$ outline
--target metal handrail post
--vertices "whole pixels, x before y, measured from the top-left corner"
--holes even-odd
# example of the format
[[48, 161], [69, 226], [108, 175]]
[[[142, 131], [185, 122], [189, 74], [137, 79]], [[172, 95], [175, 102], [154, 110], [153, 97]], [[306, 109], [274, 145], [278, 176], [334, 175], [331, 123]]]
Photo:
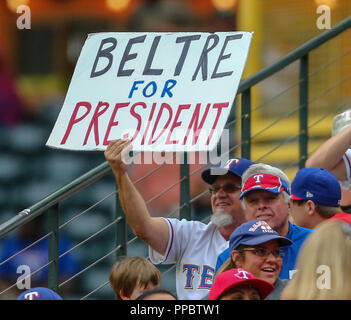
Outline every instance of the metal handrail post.
[[241, 151], [241, 155], [242, 157], [247, 159], [251, 159], [251, 87], [250, 87], [242, 93], [242, 104], [241, 111], [242, 115], [241, 122], [241, 132], [242, 140]]
[[54, 291], [58, 291], [59, 283], [59, 223], [59, 205], [58, 203], [48, 209], [47, 214], [48, 227], [50, 234], [49, 238], [48, 255], [49, 262], [51, 262], [48, 267], [48, 287]]
[[191, 220], [191, 216], [190, 195], [190, 178], [189, 169], [188, 156], [187, 152], [184, 152], [184, 158], [183, 156], [184, 162], [185, 163], [180, 164], [180, 181], [181, 179], [180, 186], [180, 219], [184, 219]]
[[308, 153], [308, 53], [300, 59], [299, 86], [299, 102], [300, 106], [299, 113], [299, 169], [305, 167], [305, 163], [307, 159]]
[[115, 227], [116, 235], [116, 248], [118, 248], [116, 251], [116, 259], [119, 260], [124, 257], [127, 256], [127, 225], [125, 215], [123, 211], [122, 206], [120, 201], [119, 192], [117, 192], [116, 195], [116, 202], [115, 200], [116, 208], [115, 212], [116, 220], [116, 229]]

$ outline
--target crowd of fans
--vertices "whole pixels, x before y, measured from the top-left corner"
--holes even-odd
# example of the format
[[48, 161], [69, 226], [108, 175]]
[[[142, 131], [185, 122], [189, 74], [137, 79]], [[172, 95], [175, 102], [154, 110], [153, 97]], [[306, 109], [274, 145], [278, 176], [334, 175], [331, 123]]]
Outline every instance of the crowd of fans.
[[[117, 300], [169, 300], [212, 300], [223, 299], [227, 300], [334, 299], [351, 299], [351, 287], [347, 285], [351, 279], [351, 215], [340, 207], [342, 195], [340, 181], [350, 180], [347, 142], [339, 153], [338, 169], [327, 169], [314, 166], [319, 149], [308, 159], [306, 167], [298, 171], [292, 181], [279, 168], [241, 158], [230, 159], [226, 164], [204, 170], [201, 175], [203, 182], [209, 186], [212, 212], [211, 221], [207, 224], [202, 222], [151, 215], [143, 198], [129, 176], [128, 167], [123, 161], [122, 150], [130, 147], [130, 140], [114, 140], [103, 154], [111, 167], [118, 186], [121, 203], [128, 222], [135, 235], [149, 246], [149, 258], [139, 257], [126, 257], [112, 265], [109, 281]], [[162, 276], [156, 264], [176, 264], [176, 293], [160, 288]], [[27, 300], [44, 299], [63, 299], [44, 287], [36, 287], [22, 293], [17, 299]], [[349, 139], [350, 126], [345, 128], [330, 139]], [[74, 268], [75, 261], [66, 258], [69, 268]], [[7, 245], [13, 249], [15, 254], [16, 244]], [[329, 140], [321, 148], [329, 144]]]
[[350, 145], [348, 127], [330, 139], [347, 139], [339, 153], [338, 169], [339, 175], [335, 175], [325, 168], [314, 166], [315, 153], [307, 162], [307, 167], [299, 170], [291, 183], [282, 170], [267, 164], [255, 163], [243, 158], [230, 159], [224, 166], [205, 170], [202, 174], [203, 181], [208, 183], [211, 196], [212, 218], [208, 225], [201, 222], [151, 216], [142, 197], [129, 178], [127, 165], [123, 162], [122, 149], [130, 147], [130, 140], [115, 140], [106, 149], [105, 156], [111, 167], [119, 187], [122, 205], [128, 221], [135, 234], [148, 244], [151, 263], [176, 263], [177, 297], [182, 300], [197, 299], [351, 299], [350, 288], [346, 285], [351, 274], [351, 253], [349, 246], [351, 242], [351, 215], [341, 209], [341, 188], [339, 180], [351, 180], [347, 152]]
[[[120, 200], [128, 222], [135, 235], [149, 246], [149, 259], [138, 257], [126, 257], [112, 266], [109, 281], [118, 300], [178, 300], [219, 300], [281, 300], [351, 299], [351, 216], [348, 212], [351, 200], [344, 197], [344, 190], [351, 188], [351, 126], [343, 126], [338, 124], [340, 128], [307, 160], [306, 167], [298, 171], [292, 183], [281, 169], [262, 163], [256, 163], [244, 158], [233, 158], [219, 168], [209, 168], [202, 172], [202, 180], [196, 182], [197, 186], [202, 183], [209, 186], [212, 215], [209, 223], [162, 217], [162, 213], [174, 202], [167, 198], [158, 206], [154, 204], [152, 208], [158, 214], [151, 214], [141, 193], [133, 183], [127, 166], [122, 159], [122, 150], [130, 146], [130, 140], [114, 140], [107, 148], [104, 154], [112, 169], [119, 191]], [[0, 125], [13, 126], [26, 117], [25, 107], [15, 92], [12, 76], [0, 58]], [[160, 288], [162, 275], [155, 264], [176, 264], [176, 294]], [[36, 287], [20, 293], [17, 300], [62, 300], [61, 296], [48, 288]], [[76, 261], [69, 259], [69, 254], [66, 258], [67, 270], [63, 268], [66, 278], [77, 271]], [[5, 256], [13, 255], [20, 247], [16, 241], [4, 246], [10, 250]], [[133, 175], [143, 175], [141, 167], [133, 171]], [[349, 119], [350, 112], [346, 111], [340, 119]], [[14, 260], [12, 268], [22, 263]], [[10, 283], [0, 283], [2, 290]], [[46, 251], [47, 244], [36, 253]], [[173, 25], [166, 25], [169, 31], [173, 31]], [[27, 237], [24, 233], [21, 239], [24, 243]], [[151, 187], [145, 187], [145, 192], [152, 191]], [[148, 22], [141, 22], [143, 30]], [[60, 243], [63, 250], [66, 244]], [[161, 182], [157, 187], [163, 189]]]

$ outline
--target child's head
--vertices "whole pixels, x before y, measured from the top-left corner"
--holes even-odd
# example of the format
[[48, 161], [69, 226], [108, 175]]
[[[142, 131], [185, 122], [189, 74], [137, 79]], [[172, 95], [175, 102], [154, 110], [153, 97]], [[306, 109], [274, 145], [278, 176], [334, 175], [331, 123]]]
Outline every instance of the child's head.
[[113, 289], [118, 299], [125, 300], [134, 300], [146, 290], [150, 290], [159, 286], [161, 281], [161, 273], [150, 261], [142, 257], [128, 257], [114, 264], [111, 270], [109, 279]]
[[165, 289], [159, 288], [154, 288], [156, 289], [147, 290], [143, 292], [140, 296], [135, 299], [137, 300], [178, 300], [176, 295]]

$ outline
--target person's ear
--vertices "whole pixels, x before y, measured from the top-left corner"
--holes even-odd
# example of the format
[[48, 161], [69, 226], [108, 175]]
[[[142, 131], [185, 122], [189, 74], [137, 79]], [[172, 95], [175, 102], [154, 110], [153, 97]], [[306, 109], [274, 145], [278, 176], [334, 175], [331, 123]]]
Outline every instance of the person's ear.
[[129, 296], [124, 295], [120, 290], [118, 295], [120, 300], [131, 300]]
[[242, 260], [243, 260], [240, 252], [236, 250], [234, 250], [231, 252], [231, 256], [232, 260], [237, 268], [241, 268], [242, 266]]
[[315, 214], [316, 212], [316, 204], [311, 200], [307, 200], [307, 202], [305, 204], [305, 208], [308, 215], [309, 216], [311, 216]]

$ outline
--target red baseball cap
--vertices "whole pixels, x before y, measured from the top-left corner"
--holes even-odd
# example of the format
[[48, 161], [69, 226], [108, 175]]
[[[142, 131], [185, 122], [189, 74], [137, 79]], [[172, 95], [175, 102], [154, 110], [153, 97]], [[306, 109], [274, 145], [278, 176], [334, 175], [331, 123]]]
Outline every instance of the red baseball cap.
[[210, 290], [209, 295], [209, 300], [216, 300], [224, 293], [231, 288], [236, 287], [247, 285], [251, 285], [256, 288], [257, 288], [260, 293], [262, 300], [263, 300], [273, 291], [274, 287], [271, 283], [262, 279], [256, 277], [249, 272], [241, 268], [237, 268], [226, 271], [221, 273], [216, 277], [214, 282]]
[[263, 173], [261, 174], [257, 173], [249, 177], [246, 181], [242, 187], [240, 198], [241, 199], [249, 192], [255, 190], [263, 190], [268, 191], [272, 193], [277, 194], [281, 193], [282, 191], [286, 191], [290, 196], [290, 191], [288, 185], [281, 179], [277, 176], [270, 174]]

